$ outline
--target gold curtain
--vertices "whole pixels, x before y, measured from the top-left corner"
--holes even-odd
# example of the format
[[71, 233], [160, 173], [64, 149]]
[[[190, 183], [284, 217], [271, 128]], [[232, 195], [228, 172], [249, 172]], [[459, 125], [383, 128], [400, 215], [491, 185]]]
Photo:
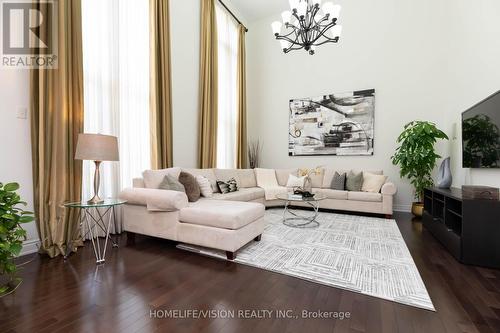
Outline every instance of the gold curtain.
[[198, 143], [199, 154], [198, 159], [200, 168], [212, 168], [216, 167], [217, 151], [217, 119], [218, 97], [218, 83], [217, 74], [218, 70], [217, 41], [217, 30], [216, 13], [214, 0], [201, 0], [201, 21], [200, 62], [200, 105]]
[[[32, 69], [30, 75], [32, 156], [34, 191], [34, 202], [37, 225], [41, 240], [41, 250], [52, 257], [66, 253], [66, 247], [73, 235], [73, 227], [76, 226], [74, 212], [63, 209], [61, 205], [66, 201], [77, 201], [81, 199], [82, 163], [73, 159], [78, 135], [83, 129], [83, 86], [81, 0], [55, 2], [58, 7], [58, 69]], [[49, 36], [50, 24], [42, 26], [41, 35]], [[44, 6], [44, 3], [35, 3], [35, 6]], [[75, 245], [82, 245], [79, 240]]]
[[171, 167], [173, 165], [172, 124], [171, 77], [170, 34], [169, 9], [169, 0], [150, 0], [150, 48], [151, 52], [150, 59], [150, 117], [151, 121], [152, 167], [159, 169]]
[[237, 75], [237, 103], [238, 108], [237, 129], [237, 134], [236, 138], [237, 142], [237, 168], [247, 168], [247, 121], [246, 98], [246, 45], [245, 47], [246, 28], [241, 24], [239, 25], [238, 48]]

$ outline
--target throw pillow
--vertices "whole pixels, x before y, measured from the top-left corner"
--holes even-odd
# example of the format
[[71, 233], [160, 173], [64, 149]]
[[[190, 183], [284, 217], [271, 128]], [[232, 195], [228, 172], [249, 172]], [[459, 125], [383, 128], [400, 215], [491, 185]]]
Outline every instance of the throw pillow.
[[217, 181], [217, 184], [221, 193], [224, 194], [231, 193], [229, 192], [234, 192], [238, 191], [238, 186], [236, 181], [233, 177], [226, 182], [221, 181]]
[[352, 171], [350, 171], [346, 179], [346, 190], [351, 191], [361, 191], [363, 182], [363, 174], [362, 172], [358, 173], [357, 174]]
[[179, 176], [179, 182], [184, 186], [186, 194], [188, 197], [188, 201], [191, 202], [196, 202], [200, 197], [200, 188], [194, 176], [189, 173], [185, 172], [181, 172]]
[[157, 170], [147, 170], [143, 172], [143, 176], [145, 187], [153, 189], [158, 189], [160, 184], [164, 179], [165, 176], [168, 175], [172, 176], [173, 178], [177, 180], [181, 171], [181, 169], [177, 167], [172, 168]]
[[287, 182], [286, 187], [292, 188], [297, 187], [302, 187], [304, 186], [305, 176], [299, 177], [293, 176], [295, 175], [290, 174]]
[[382, 187], [385, 183], [387, 179], [387, 176], [382, 175], [378, 175], [366, 172], [364, 172], [363, 175], [363, 180], [362, 191], [365, 192], [375, 193], [379, 193]]
[[177, 179], [170, 175], [166, 175], [163, 180], [160, 184], [158, 188], [160, 189], [167, 190], [183, 192], [185, 192], [185, 188], [184, 187]]
[[346, 173], [338, 174], [340, 173], [336, 172], [335, 173], [332, 179], [330, 187], [331, 189], [336, 190], [344, 191], [345, 190], [346, 180]]
[[213, 190], [209, 180], [206, 177], [199, 175], [197, 177], [196, 175], [196, 180], [199, 186], [201, 195], [204, 197], [205, 197], [209, 198], [213, 196]]

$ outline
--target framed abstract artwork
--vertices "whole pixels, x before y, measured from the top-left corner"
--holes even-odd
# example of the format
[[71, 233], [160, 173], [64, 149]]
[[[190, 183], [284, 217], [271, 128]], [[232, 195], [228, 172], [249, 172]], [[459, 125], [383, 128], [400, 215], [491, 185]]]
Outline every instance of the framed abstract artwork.
[[289, 107], [289, 156], [339, 155], [373, 155], [374, 137], [375, 89], [327, 95], [308, 98], [290, 100]]

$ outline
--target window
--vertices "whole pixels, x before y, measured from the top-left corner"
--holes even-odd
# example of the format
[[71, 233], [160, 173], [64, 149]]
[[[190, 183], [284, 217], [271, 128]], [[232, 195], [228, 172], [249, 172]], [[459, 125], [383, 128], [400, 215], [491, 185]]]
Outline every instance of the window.
[[[84, 99], [84, 131], [88, 133], [99, 133], [117, 136], [119, 141], [120, 163], [107, 162], [101, 165], [102, 180], [101, 189], [101, 197], [116, 197], [122, 188], [131, 187], [132, 179], [140, 176], [143, 170], [149, 169], [151, 164], [150, 148], [149, 101], [149, 2], [145, 0], [141, 1], [129, 0], [82, 0]], [[82, 190], [84, 198], [91, 197], [92, 188], [93, 163], [85, 161], [84, 166]]]
[[236, 168], [236, 152], [237, 110], [237, 67], [238, 45], [238, 24], [222, 5], [217, 2], [216, 4], [218, 43], [218, 118], [217, 141], [217, 168]]

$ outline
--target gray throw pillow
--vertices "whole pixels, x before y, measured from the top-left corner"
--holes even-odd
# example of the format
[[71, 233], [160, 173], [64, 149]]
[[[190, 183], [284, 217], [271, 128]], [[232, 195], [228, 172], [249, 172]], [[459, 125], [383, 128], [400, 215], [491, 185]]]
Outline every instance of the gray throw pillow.
[[189, 203], [190, 202], [195, 202], [199, 199], [201, 194], [199, 185], [195, 177], [189, 173], [185, 172], [181, 172], [179, 176], [179, 182], [184, 186], [186, 195], [187, 195]]
[[166, 175], [163, 180], [159, 185], [159, 189], [177, 191], [181, 192], [185, 192], [185, 189], [183, 185], [176, 179], [172, 176], [170, 175]]
[[338, 190], [343, 191], [345, 190], [346, 176], [347, 176], [346, 173], [338, 174], [340, 173], [336, 172], [335, 173], [332, 180], [330, 188], [334, 190]]
[[226, 194], [232, 192], [238, 191], [238, 186], [236, 181], [234, 178], [230, 178], [227, 182], [219, 181], [217, 181], [217, 184], [221, 193], [224, 194]]
[[346, 190], [351, 191], [361, 191], [363, 182], [363, 173], [361, 172], [356, 174], [351, 171], [350, 171], [348, 176], [347, 174], [346, 185]]

